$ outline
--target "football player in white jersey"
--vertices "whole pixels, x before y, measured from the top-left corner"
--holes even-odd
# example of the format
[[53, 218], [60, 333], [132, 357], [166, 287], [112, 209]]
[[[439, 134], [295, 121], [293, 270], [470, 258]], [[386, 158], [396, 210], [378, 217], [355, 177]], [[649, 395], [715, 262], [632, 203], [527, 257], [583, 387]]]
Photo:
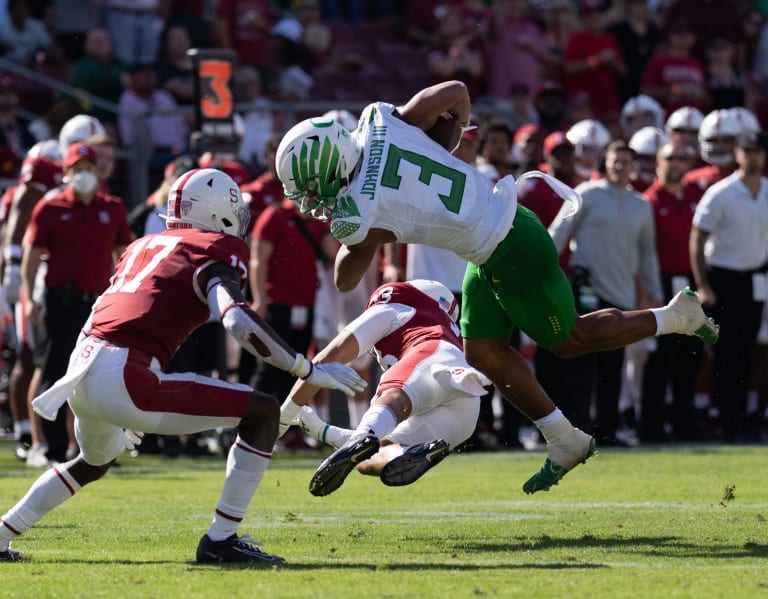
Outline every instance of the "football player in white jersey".
[[[335, 283], [342, 292], [356, 285], [383, 243], [421, 243], [451, 250], [469, 262], [463, 285], [461, 328], [467, 362], [487, 375], [503, 395], [536, 424], [547, 442], [548, 456], [543, 467], [522, 486], [526, 494], [549, 489], [573, 468], [595, 454], [595, 439], [574, 427], [548, 397], [521, 356], [508, 345], [509, 335], [516, 325], [540, 345], [563, 357], [620, 347], [653, 335], [679, 333], [699, 336], [713, 344], [719, 336], [717, 326], [706, 317], [695, 293], [685, 289], [664, 308], [626, 312], [610, 309], [577, 316], [571, 286], [558, 264], [557, 252], [546, 229], [532, 212], [517, 204], [515, 179], [504, 176], [493, 188], [476, 169], [451, 155], [469, 118], [471, 105], [466, 86], [461, 81], [447, 81], [421, 90], [402, 107], [378, 101], [364, 109], [354, 136], [333, 120], [320, 117], [304, 120], [286, 133], [276, 154], [277, 172], [287, 196], [298, 204], [301, 211], [331, 222], [331, 233], [343, 244], [335, 261]], [[577, 208], [581, 197], [563, 184], [549, 177], [546, 181]]]
[[[363, 474], [379, 476], [385, 485], [400, 486], [414, 482], [472, 434], [479, 413], [480, 397], [486, 393], [484, 386], [490, 383], [484, 375], [466, 363], [457, 323], [458, 305], [452, 292], [440, 282], [419, 279], [405, 282], [385, 283], [373, 292], [364, 311], [343, 329], [315, 359], [320, 363], [328, 361], [349, 362], [369, 352], [375, 355], [384, 373], [373, 395], [370, 406], [355, 429], [345, 429], [325, 424], [307, 404], [318, 389], [303, 381], [297, 382], [281, 410], [282, 424], [298, 413], [304, 431], [320, 441], [338, 449], [321, 464], [310, 482], [310, 492], [317, 496], [327, 495], [337, 489], [354, 467]], [[288, 425], [281, 424], [281, 434]]]

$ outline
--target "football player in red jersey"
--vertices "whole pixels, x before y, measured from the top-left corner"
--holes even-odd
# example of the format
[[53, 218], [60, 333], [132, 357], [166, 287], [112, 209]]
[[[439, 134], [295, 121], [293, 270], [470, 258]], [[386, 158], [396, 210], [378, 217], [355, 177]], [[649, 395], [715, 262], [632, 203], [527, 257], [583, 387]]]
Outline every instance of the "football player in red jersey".
[[248, 535], [238, 536], [238, 527], [267, 467], [278, 430], [279, 406], [275, 397], [255, 392], [250, 387], [190, 373], [165, 374], [163, 369], [187, 334], [214, 316], [239, 344], [266, 361], [320, 386], [339, 389], [351, 395], [365, 385], [353, 369], [340, 364], [313, 364], [285, 344], [246, 305], [242, 290], [247, 280], [248, 248], [243, 239], [249, 214], [237, 185], [224, 173], [213, 168], [185, 172], [169, 191], [167, 231], [139, 238], [123, 252], [109, 288], [98, 298], [74, 350], [67, 373], [32, 404], [43, 417], [50, 418], [67, 399], [76, 417], [76, 437], [82, 452], [77, 458], [49, 469], [32, 486], [27, 494], [0, 519], [0, 561], [17, 561], [23, 557], [10, 548], [10, 541], [33, 526], [41, 517], [89, 483], [102, 477], [125, 447], [126, 430], [168, 434], [188, 434], [220, 427], [239, 427], [239, 434], [228, 456], [225, 482], [212, 523], [197, 547], [197, 562], [249, 562], [269, 565], [283, 559], [260, 550]]
[[298, 414], [305, 430], [319, 440], [337, 447], [337, 451], [323, 461], [311, 480], [309, 489], [313, 495], [324, 496], [336, 490], [355, 467], [363, 474], [380, 476], [385, 485], [396, 486], [410, 484], [443, 459], [451, 449], [469, 438], [474, 430], [480, 407], [479, 397], [485, 394], [489, 379], [467, 364], [457, 323], [458, 309], [453, 293], [440, 282], [424, 280], [383, 284], [371, 296], [366, 310], [348, 325], [318, 356], [318, 361], [351, 361], [370, 350], [375, 354], [384, 373], [374, 394], [370, 407], [355, 430], [343, 429], [327, 425], [306, 405], [317, 389], [306, 382], [297, 382], [281, 410], [281, 433]]
[[8, 204], [3, 206], [3, 218], [4, 226], [2, 235], [3, 275], [3, 287], [7, 301], [16, 306], [15, 326], [16, 330], [16, 359], [10, 375], [9, 399], [14, 415], [14, 434], [18, 433], [15, 454], [19, 459], [26, 460], [31, 443], [42, 439], [39, 423], [34, 427], [34, 420], [28, 412], [27, 391], [34, 368], [30, 342], [31, 332], [24, 318], [25, 301], [20, 297], [21, 275], [20, 265], [22, 253], [21, 242], [33, 208], [47, 192], [59, 186], [62, 181], [61, 154], [56, 140], [47, 140], [38, 143], [30, 149], [22, 164], [18, 185], [3, 200], [8, 200]]

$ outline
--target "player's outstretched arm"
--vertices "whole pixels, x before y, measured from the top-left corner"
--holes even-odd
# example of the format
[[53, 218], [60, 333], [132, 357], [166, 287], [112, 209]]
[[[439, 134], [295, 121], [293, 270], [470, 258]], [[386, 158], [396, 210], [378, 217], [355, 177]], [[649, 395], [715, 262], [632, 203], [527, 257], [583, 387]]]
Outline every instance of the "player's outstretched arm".
[[[308, 404], [317, 392], [319, 387], [310, 380], [298, 379], [294, 385], [289, 395], [282, 404], [278, 437], [281, 437], [298, 416], [302, 407]], [[350, 332], [344, 330], [335, 337], [315, 358], [315, 367], [322, 365], [330, 366], [336, 363], [348, 363], [359, 356], [359, 345], [355, 336]]]
[[296, 352], [281, 338], [252, 310], [248, 306], [240, 287], [239, 273], [232, 267], [223, 263], [215, 263], [202, 271], [198, 282], [205, 293], [212, 315], [220, 321], [229, 334], [246, 350], [270, 364], [319, 387], [337, 389], [351, 396], [365, 388], [366, 382], [351, 368], [338, 363], [315, 365], [302, 354]]
[[415, 94], [404, 106], [398, 107], [397, 112], [403, 120], [409, 124], [420, 128], [425, 131], [430, 130], [441, 116], [449, 116], [457, 121], [457, 126], [468, 121], [470, 117], [471, 103], [465, 83], [454, 80], [440, 83], [424, 89]]

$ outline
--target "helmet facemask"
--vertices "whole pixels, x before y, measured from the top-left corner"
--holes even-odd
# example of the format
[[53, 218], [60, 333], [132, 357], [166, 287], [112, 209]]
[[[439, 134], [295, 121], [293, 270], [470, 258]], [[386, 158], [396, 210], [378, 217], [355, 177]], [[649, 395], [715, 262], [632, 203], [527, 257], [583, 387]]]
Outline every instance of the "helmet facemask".
[[302, 214], [309, 214], [312, 218], [323, 221], [330, 220], [337, 204], [338, 197], [344, 193], [349, 185], [349, 177], [359, 162], [361, 151], [348, 131], [335, 121], [318, 118], [302, 122], [286, 134], [276, 156], [278, 175], [283, 183], [286, 197], [295, 203]]

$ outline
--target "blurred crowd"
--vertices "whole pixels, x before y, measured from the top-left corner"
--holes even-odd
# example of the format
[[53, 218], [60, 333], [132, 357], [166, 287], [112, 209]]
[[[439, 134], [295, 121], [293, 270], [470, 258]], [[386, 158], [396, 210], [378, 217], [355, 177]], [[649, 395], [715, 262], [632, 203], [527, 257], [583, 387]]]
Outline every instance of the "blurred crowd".
[[[438, 279], [460, 296], [463, 265], [455, 258], [420, 246], [390, 247], [357, 291], [342, 295], [334, 290], [330, 266], [338, 246], [323, 223], [305, 220], [285, 198], [274, 171], [274, 154], [282, 132], [294, 124], [280, 104], [294, 101], [329, 101], [340, 108], [334, 114], [351, 131], [356, 127], [357, 107], [376, 100], [401, 103], [422, 87], [448, 78], [465, 81], [473, 99], [473, 130], [467, 130], [456, 153], [477, 166], [492, 182], [507, 174], [543, 169], [589, 197], [607, 196], [619, 203], [642, 199], [649, 205], [650, 237], [629, 217], [612, 222], [613, 235], [632, 246], [631, 253], [609, 256], [588, 251], [601, 234], [612, 248], [605, 221], [562, 224], [558, 204], [530, 181], [519, 188], [519, 201], [539, 215], [561, 250], [561, 265], [571, 276], [578, 304], [586, 311], [611, 306], [629, 310], [665, 304], [684, 285], [696, 286], [689, 247], [697, 205], [711, 187], [740, 170], [738, 146], [768, 127], [768, 4], [743, 0], [0, 0], [0, 57], [46, 75], [105, 102], [67, 97], [0, 67], [0, 179], [19, 181], [5, 191], [3, 240], [6, 267], [20, 241], [12, 241], [8, 226], [31, 160], [40, 160], [40, 143], [58, 139], [59, 154], [42, 157], [62, 161], [71, 143], [84, 141], [92, 150], [101, 192], [124, 194], [114, 169], [115, 152], [131, 145], [136, 115], [148, 114], [153, 152], [148, 162], [153, 191], [143, 205], [126, 205], [127, 220], [135, 236], [158, 231], [175, 176], [196, 165], [217, 167], [231, 175], [251, 202], [251, 276], [249, 298], [260, 315], [300, 353], [319, 349], [364, 308], [369, 293], [383, 280]], [[768, 430], [768, 322], [728, 348], [731, 362], [696, 339], [649, 340], [630, 348], [564, 362], [520, 336], [511, 339], [574, 425], [595, 432], [601, 445], [720, 440], [728, 442], [763, 441]], [[191, 154], [193, 66], [186, 51], [192, 48], [232, 48], [238, 57], [234, 84], [238, 151]], [[292, 381], [226, 346], [219, 324], [205, 325], [187, 341], [171, 367], [221, 375], [285, 398]], [[465, 449], [521, 448], [523, 422], [489, 387], [475, 434]], [[3, 406], [23, 445], [44, 448], [42, 464], [76, 450], [62, 422], [61, 439], [44, 439], [22, 407], [38, 387], [14, 389]], [[367, 405], [366, 395], [350, 400], [339, 413], [330, 393], [317, 406], [325, 420], [346, 419], [353, 429]], [[20, 338], [6, 317], [4, 361], [17, 370], [12, 382], [31, 377], [32, 357], [20, 376]], [[145, 448], [175, 455], [208, 451], [200, 439], [147, 439]], [[312, 447], [298, 430], [281, 441], [286, 447]], [[62, 134], [73, 118], [93, 117], [87, 126], [80, 120], [77, 139]], [[377, 374], [365, 358], [354, 366], [373, 382]]]

